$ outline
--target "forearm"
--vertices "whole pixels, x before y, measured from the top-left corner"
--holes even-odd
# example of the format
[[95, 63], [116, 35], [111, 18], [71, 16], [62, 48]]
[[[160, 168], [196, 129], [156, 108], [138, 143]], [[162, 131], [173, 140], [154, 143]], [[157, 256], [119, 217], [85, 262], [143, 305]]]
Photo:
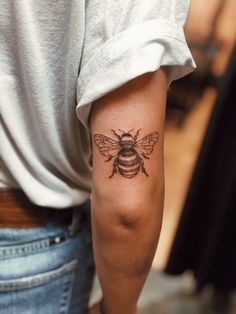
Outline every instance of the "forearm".
[[[96, 134], [111, 133], [111, 129], [128, 131], [134, 129], [131, 133], [134, 140], [136, 135], [141, 137], [150, 134], [150, 142], [153, 147], [152, 157], [145, 156], [145, 152], [135, 150], [135, 145], [129, 153], [129, 158], [120, 151], [115, 155], [109, 156], [105, 165], [94, 146], [94, 183], [92, 195], [92, 219], [94, 252], [96, 265], [103, 292], [105, 314], [136, 314], [136, 306], [138, 298], [151, 265], [158, 241], [161, 223], [163, 206], [164, 186], [163, 161], [163, 128], [166, 88], [166, 76], [162, 70], [157, 73], [147, 75], [139, 78], [94, 104], [91, 117], [92, 135], [97, 145], [101, 143], [96, 141]], [[154, 146], [158, 137], [158, 144], [155, 150]], [[137, 129], [141, 129], [141, 135]]]
[[[94, 196], [92, 203], [93, 221], [93, 240], [95, 257], [97, 270], [102, 287], [104, 297], [105, 313], [113, 314], [128, 313], [126, 314], [136, 313], [136, 304], [153, 259], [159, 237], [162, 216], [163, 184], [162, 178], [160, 177], [156, 196], [144, 203], [137, 204], [135, 210], [142, 214], [138, 217], [139, 213], [136, 217], [116, 217], [114, 223], [110, 223], [105, 228], [103, 222], [109, 214], [111, 209], [120, 212], [126, 208], [115, 208], [112, 199], [109, 204], [100, 201]], [[128, 212], [131, 207], [126, 207]]]

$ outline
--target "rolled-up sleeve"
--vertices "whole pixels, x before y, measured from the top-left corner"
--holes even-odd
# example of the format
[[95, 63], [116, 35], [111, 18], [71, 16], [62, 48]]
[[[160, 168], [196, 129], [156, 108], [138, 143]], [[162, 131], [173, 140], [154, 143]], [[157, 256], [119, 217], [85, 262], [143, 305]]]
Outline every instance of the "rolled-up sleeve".
[[94, 101], [138, 76], [148, 72], [153, 72], [164, 66], [168, 66], [168, 77], [169, 83], [189, 73], [195, 68], [195, 64], [193, 60], [185, 39], [183, 28], [186, 18], [188, 10], [189, 1], [185, 0], [149, 0], [145, 1], [141, 0], [88, 0], [86, 8], [84, 47], [82, 57], [77, 89], [77, 115], [84, 125], [88, 126], [88, 119], [91, 106]]

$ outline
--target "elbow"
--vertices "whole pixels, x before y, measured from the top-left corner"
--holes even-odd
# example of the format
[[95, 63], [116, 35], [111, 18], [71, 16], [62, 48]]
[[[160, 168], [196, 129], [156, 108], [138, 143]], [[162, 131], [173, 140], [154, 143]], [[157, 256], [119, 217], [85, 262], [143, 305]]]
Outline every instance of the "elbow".
[[[113, 214], [115, 219], [115, 223], [120, 226], [124, 228], [130, 229], [134, 229], [137, 228], [146, 223], [147, 219], [152, 213], [156, 209], [150, 207], [146, 202], [136, 200], [131, 203], [128, 201], [123, 204], [118, 204], [116, 209], [115, 209]], [[154, 206], [152, 205], [152, 207], [156, 207]]]
[[144, 225], [146, 227], [156, 222], [159, 230], [162, 221], [163, 203], [164, 191], [162, 187], [161, 189], [155, 189], [149, 193], [145, 193], [145, 196], [139, 193], [131, 194], [123, 194], [118, 196], [96, 195], [92, 195], [92, 208], [93, 214], [98, 224], [100, 221], [103, 229], [106, 224], [108, 229], [114, 229], [118, 228], [119, 230], [123, 229], [128, 230], [143, 229]]

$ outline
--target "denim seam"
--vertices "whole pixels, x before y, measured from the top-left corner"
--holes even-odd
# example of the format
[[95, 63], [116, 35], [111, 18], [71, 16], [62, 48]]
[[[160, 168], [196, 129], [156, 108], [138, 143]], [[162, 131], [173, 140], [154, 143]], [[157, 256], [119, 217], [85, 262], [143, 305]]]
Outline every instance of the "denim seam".
[[[0, 247], [0, 258], [8, 258], [13, 257], [11, 258], [16, 258], [30, 254], [34, 254], [39, 253], [49, 248], [53, 245], [58, 245], [63, 243], [68, 239], [69, 235], [67, 230], [63, 233], [61, 233], [52, 237], [47, 237], [43, 239], [30, 242], [23, 244], [22, 244], [11, 246]], [[51, 239], [54, 239], [58, 237], [63, 237], [64, 239], [62, 242], [56, 243], [51, 244]]]
[[28, 243], [20, 245], [16, 245], [16, 246], [0, 248], [0, 257], [6, 258], [11, 257], [17, 257], [26, 255], [30, 253], [37, 253], [49, 247], [50, 245], [49, 240], [48, 238], [41, 240], [35, 242], [37, 243]]
[[63, 287], [64, 292], [62, 293], [62, 297], [60, 303], [60, 308], [59, 310], [60, 314], [68, 314], [69, 312], [70, 302], [72, 294], [72, 290], [74, 282], [75, 277], [75, 273], [74, 271], [71, 275], [70, 282], [68, 282], [64, 283], [64, 289]]
[[65, 264], [59, 268], [48, 272], [19, 279], [7, 280], [0, 280], [0, 292], [13, 291], [30, 288], [43, 284], [55, 279], [68, 273], [72, 272], [76, 269], [78, 265], [78, 261], [76, 260], [72, 260], [72, 261], [66, 264]]

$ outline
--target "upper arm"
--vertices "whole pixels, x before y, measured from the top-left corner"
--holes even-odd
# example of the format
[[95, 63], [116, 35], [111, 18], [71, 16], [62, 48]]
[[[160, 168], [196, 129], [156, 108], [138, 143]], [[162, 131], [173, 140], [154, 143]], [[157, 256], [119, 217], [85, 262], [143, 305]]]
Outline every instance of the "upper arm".
[[[157, 188], [158, 181], [160, 182], [160, 176], [163, 176], [163, 129], [165, 114], [165, 106], [167, 86], [167, 78], [164, 69], [153, 73], [148, 73], [137, 78], [129, 82], [125, 85], [94, 102], [92, 107], [90, 119], [90, 124], [92, 135], [93, 159], [93, 193], [102, 197], [108, 202], [112, 202], [116, 203], [122, 200], [128, 205], [129, 201], [134, 203], [135, 199], [149, 195]], [[124, 132], [130, 134], [131, 145], [126, 147], [126, 152], [121, 151], [121, 139]]]

